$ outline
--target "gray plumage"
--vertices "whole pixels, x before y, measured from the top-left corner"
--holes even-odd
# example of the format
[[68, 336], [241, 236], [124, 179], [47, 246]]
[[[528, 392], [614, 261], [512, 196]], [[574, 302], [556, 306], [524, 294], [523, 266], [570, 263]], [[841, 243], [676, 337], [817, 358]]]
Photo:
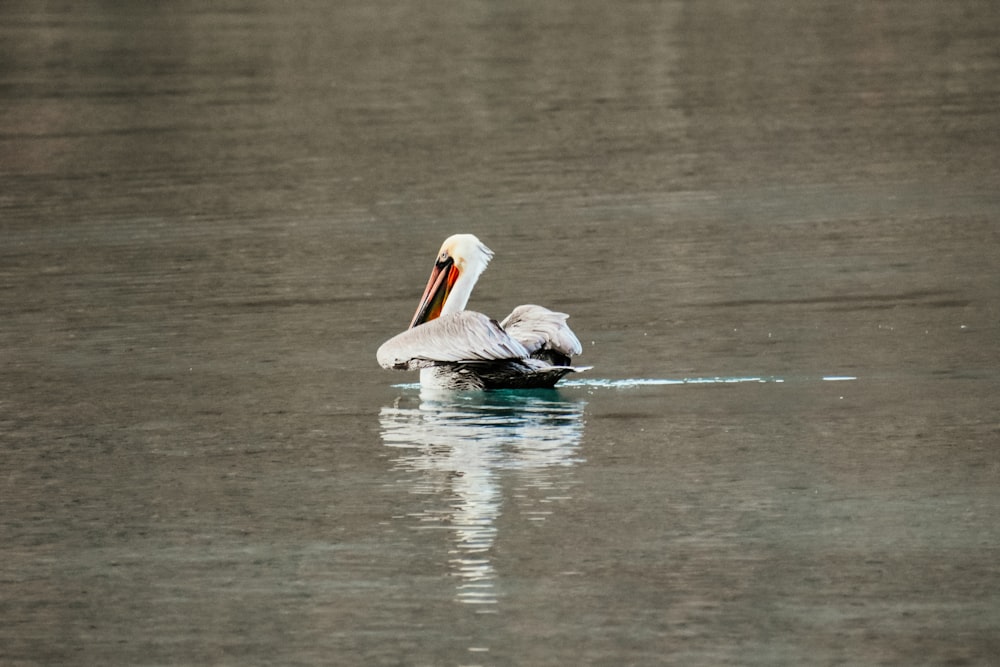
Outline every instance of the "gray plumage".
[[580, 342], [566, 323], [567, 316], [533, 304], [517, 307], [501, 324], [478, 312], [464, 311], [443, 316], [403, 332], [385, 342], [377, 351], [377, 360], [383, 368], [402, 370], [422, 369], [421, 384], [452, 389], [551, 388], [565, 375], [586, 369], [569, 366], [571, 356], [582, 353]]
[[587, 369], [570, 365], [571, 357], [582, 353], [582, 345], [566, 323], [568, 316], [537, 305], [519, 305], [501, 324], [480, 313], [464, 310], [474, 286], [492, 258], [493, 252], [472, 234], [457, 234], [446, 239], [438, 254], [427, 285], [409, 329], [386, 341], [377, 351], [377, 361], [386, 369], [421, 370], [421, 384], [426, 387], [453, 389], [486, 389], [551, 387], [566, 374]]

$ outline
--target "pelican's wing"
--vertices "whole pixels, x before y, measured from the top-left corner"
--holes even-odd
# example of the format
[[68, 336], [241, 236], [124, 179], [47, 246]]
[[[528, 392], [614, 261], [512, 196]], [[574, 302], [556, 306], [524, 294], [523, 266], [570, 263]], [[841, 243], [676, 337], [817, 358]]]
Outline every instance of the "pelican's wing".
[[577, 337], [565, 322], [570, 317], [566, 314], [555, 312], [541, 306], [533, 305], [520, 305], [500, 324], [504, 330], [513, 338], [519, 342], [532, 354], [544, 350], [552, 350], [568, 357], [581, 354], [582, 347]]
[[464, 311], [440, 317], [405, 331], [385, 342], [377, 352], [378, 363], [384, 368], [401, 369], [417, 369], [450, 362], [493, 361], [511, 359], [526, 359], [531, 354], [524, 346], [505, 332], [497, 323], [481, 313], [470, 311]]

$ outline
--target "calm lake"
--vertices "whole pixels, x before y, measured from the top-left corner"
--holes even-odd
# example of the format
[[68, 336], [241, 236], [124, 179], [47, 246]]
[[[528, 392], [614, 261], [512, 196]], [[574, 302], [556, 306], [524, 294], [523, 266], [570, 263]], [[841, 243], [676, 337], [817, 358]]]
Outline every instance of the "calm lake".
[[[868, 3], [687, 1], [565, 2], [124, 2], [11, 0], [0, 5], [0, 657], [2, 665], [675, 665], [991, 664], [1000, 654], [1000, 13], [993, 1]], [[416, 375], [379, 369], [374, 350], [408, 325], [442, 240], [455, 232], [475, 233], [497, 253], [469, 305], [498, 319], [523, 302], [569, 313], [590, 370], [546, 391], [441, 394], [420, 391]]]

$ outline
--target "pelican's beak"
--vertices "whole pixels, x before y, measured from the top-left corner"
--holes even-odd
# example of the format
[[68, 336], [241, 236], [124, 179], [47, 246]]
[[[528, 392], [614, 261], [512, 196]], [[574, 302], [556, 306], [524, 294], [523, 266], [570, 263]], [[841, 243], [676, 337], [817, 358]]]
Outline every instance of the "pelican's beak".
[[414, 327], [439, 317], [444, 304], [458, 277], [460, 272], [451, 256], [436, 262], [409, 328]]

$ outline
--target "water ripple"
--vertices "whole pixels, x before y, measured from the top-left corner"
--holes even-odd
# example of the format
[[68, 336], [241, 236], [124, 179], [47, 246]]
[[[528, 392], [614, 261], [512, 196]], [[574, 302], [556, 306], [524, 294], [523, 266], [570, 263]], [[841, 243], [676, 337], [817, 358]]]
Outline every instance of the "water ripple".
[[[600, 388], [623, 389], [651, 386], [664, 386], [749, 383], [772, 384], [784, 383], [790, 380], [780, 376], [766, 375], [758, 376], [714, 376], [675, 378], [633, 378], [615, 379], [587, 378], [564, 380], [559, 384], [559, 388]], [[795, 380], [844, 381], [856, 381], [859, 377], [851, 375], [834, 374], [821, 376], [817, 378], [794, 378]], [[413, 390], [421, 388], [418, 383], [393, 385], [397, 388]]]

